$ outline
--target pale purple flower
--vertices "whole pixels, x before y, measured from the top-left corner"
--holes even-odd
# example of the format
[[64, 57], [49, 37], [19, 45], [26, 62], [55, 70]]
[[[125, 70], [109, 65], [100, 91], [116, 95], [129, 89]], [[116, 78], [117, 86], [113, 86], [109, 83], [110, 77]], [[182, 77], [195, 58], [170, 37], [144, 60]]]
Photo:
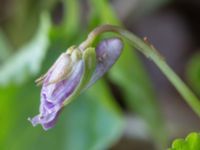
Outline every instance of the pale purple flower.
[[66, 53], [63, 53], [45, 75], [38, 79], [37, 82], [42, 84], [40, 110], [40, 114], [31, 119], [29, 119], [33, 125], [41, 124], [44, 129], [47, 130], [55, 125], [57, 119], [64, 105], [68, 103], [74, 95], [78, 95], [85, 89], [90, 86], [104, 74], [115, 63], [117, 59], [120, 55], [123, 45], [120, 39], [116, 38], [111, 38], [113, 39], [108, 39], [104, 40], [97, 46], [95, 50], [96, 54], [96, 62], [89, 62], [96, 64], [95, 70], [88, 70], [93, 72], [91, 76], [87, 83], [82, 85], [81, 83], [84, 77], [84, 72], [86, 68], [85, 60], [83, 59], [82, 54], [84, 50], [80, 50], [79, 48], [72, 47], [68, 49]]

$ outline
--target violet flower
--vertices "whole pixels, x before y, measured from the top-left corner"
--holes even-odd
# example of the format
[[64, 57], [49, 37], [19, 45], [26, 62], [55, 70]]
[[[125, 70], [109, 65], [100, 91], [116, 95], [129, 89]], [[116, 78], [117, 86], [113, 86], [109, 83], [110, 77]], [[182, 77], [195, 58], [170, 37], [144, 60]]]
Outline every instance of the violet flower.
[[34, 127], [35, 126], [40, 123], [44, 129], [44, 130], [48, 130], [54, 126], [61, 111], [63, 107], [67, 104], [83, 91], [93, 84], [96, 81], [107, 72], [116, 61], [119, 57], [121, 53], [123, 45], [119, 38], [110, 38], [112, 39], [107, 39], [100, 42], [96, 49], [91, 47], [84, 49], [84, 50], [74, 46], [70, 48], [64, 53], [60, 55], [60, 56], [50, 69], [49, 68], [48, 72], [37, 80], [36, 79], [37, 84], [42, 84], [41, 97], [40, 111], [39, 115], [38, 115], [31, 119], [29, 118]]

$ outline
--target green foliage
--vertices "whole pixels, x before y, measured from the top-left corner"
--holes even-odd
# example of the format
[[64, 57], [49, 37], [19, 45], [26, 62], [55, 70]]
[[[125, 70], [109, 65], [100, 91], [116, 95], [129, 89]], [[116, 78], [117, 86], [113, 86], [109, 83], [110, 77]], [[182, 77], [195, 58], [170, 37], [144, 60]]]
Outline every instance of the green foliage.
[[[42, 61], [44, 58], [47, 51], [47, 49], [49, 45], [48, 36], [48, 32], [50, 28], [50, 24], [48, 16], [44, 13], [41, 18], [41, 23], [39, 28], [32, 40], [21, 48], [20, 48], [18, 53], [16, 53], [8, 58], [0, 67], [0, 83], [1, 85], [5, 85], [11, 82], [14, 83], [21, 83], [30, 76], [36, 75], [40, 70], [41, 65]], [[3, 47], [1, 45], [1, 48], [6, 48], [5, 46]]]
[[[36, 150], [45, 150], [43, 149], [54, 150], [56, 149], [61, 150], [90, 150], [88, 149], [95, 150], [103, 149], [107, 147], [112, 143], [117, 140], [122, 131], [123, 127], [122, 117], [112, 98], [106, 85], [103, 81], [96, 84], [91, 90], [86, 93], [82, 95], [75, 101], [65, 108], [62, 114], [59, 119], [58, 123], [55, 128], [47, 132], [43, 131], [41, 127], [33, 128], [27, 119], [31, 114], [34, 115], [38, 110], [37, 106], [39, 105], [39, 88], [35, 89], [35, 85], [32, 81], [22, 86], [18, 87], [1, 88], [0, 91], [0, 116], [1, 120], [0, 141], [0, 149], [5, 150]], [[94, 92], [99, 89], [102, 92]]]
[[39, 25], [40, 21], [40, 16], [41, 12], [45, 11], [50, 9], [55, 2], [56, 0], [16, 0], [14, 1], [6, 2], [5, 9], [7, 14], [0, 24], [0, 25], [4, 30], [6, 34], [6, 35], [9, 39], [9, 43], [15, 48], [17, 48], [17, 49], [30, 40], [35, 33]]
[[[17, 28], [10, 28], [5, 31], [13, 32], [10, 36], [15, 46], [16, 42], [23, 43], [28, 34], [35, 32], [34, 29], [37, 23], [39, 24], [37, 32], [31, 40], [20, 48], [14, 54], [10, 55], [9, 47], [4, 37], [0, 35], [0, 50], [1, 54], [0, 59], [2, 65], [0, 67], [0, 85], [5, 84], [7, 87], [0, 87], [0, 120], [1, 124], [0, 135], [0, 149], [5, 150], [42, 150], [46, 149], [51, 150], [100, 150], [109, 148], [122, 135], [124, 122], [121, 111], [115, 101], [104, 79], [100, 80], [90, 89], [85, 92], [79, 97], [67, 106], [62, 113], [55, 128], [45, 133], [40, 127], [33, 128], [26, 118], [33, 116], [38, 112], [39, 100], [39, 88], [35, 87], [33, 78], [37, 74], [45, 72], [62, 52], [69, 46], [79, 43], [80, 39], [84, 39], [88, 33], [82, 31], [83, 27], [80, 23], [80, 2], [77, 0], [63, 0], [64, 12], [62, 22], [57, 25], [51, 24], [47, 15], [40, 20], [37, 20], [37, 16], [26, 15], [22, 16], [21, 23], [27, 23], [26, 26], [30, 28], [30, 33], [28, 31], [24, 33], [21, 29], [16, 33]], [[108, 78], [120, 88], [128, 106], [140, 115], [148, 123], [151, 133], [159, 143], [165, 143], [165, 135], [163, 123], [160, 114], [155, 98], [154, 92], [148, 77], [142, 65], [135, 52], [131, 47], [126, 44], [122, 55], [117, 63], [109, 73]], [[121, 23], [106, 0], [90, 0], [91, 10], [91, 19], [89, 23], [89, 28], [92, 29], [98, 25], [108, 23], [120, 25]], [[40, 8], [35, 10], [38, 11], [36, 15], [41, 16]], [[30, 17], [31, 22], [25, 22]], [[22, 39], [17, 39], [21, 33]], [[29, 25], [36, 20], [32, 27]], [[47, 5], [48, 1], [44, 1], [44, 5]], [[26, 11], [29, 12], [28, 8]]]
[[199, 150], [200, 148], [200, 134], [198, 133], [191, 133], [184, 139], [177, 139], [173, 142], [172, 146], [173, 147], [168, 150]]
[[[141, 116], [145, 120], [149, 127], [149, 130], [155, 139], [155, 141], [159, 141], [161, 143], [161, 147], [165, 145], [167, 137], [158, 104], [157, 105], [155, 94], [149, 78], [140, 61], [135, 51], [126, 42], [121, 56], [117, 62], [112, 68], [108, 75], [109, 79], [119, 86], [124, 97], [123, 97], [129, 107]], [[93, 8], [94, 16], [92, 16], [92, 21], [91, 21], [94, 26], [98, 26], [100, 24], [110, 23], [111, 24], [119, 25], [121, 24], [113, 12], [112, 9], [108, 3], [107, 0], [103, 0], [99, 1], [91, 0]], [[95, 20], [100, 21], [94, 24]], [[100, 11], [103, 9], [105, 11]]]
[[191, 85], [198, 95], [200, 95], [200, 53], [198, 53], [194, 55], [189, 62], [187, 68], [186, 72], [187, 74], [188, 79]]
[[[68, 47], [76, 43], [80, 39], [85, 37], [80, 34], [81, 30], [79, 22], [79, 18], [70, 17], [65, 20], [62, 25], [52, 27], [46, 18], [42, 19], [41, 26], [33, 39], [17, 53], [7, 60], [5, 64], [9, 63], [0, 69], [2, 82], [6, 82], [6, 87], [0, 87], [0, 119], [1, 123], [0, 136], [0, 149], [5, 150], [9, 149], [10, 150], [42, 150], [46, 149], [51, 150], [99, 150], [106, 149], [119, 139], [123, 130], [123, 120], [122, 115], [105, 81], [101, 80], [96, 84], [91, 89], [84, 93], [72, 103], [65, 108], [61, 115], [55, 128], [47, 132], [43, 131], [40, 126], [33, 128], [27, 120], [27, 118], [37, 114], [39, 105], [39, 98], [40, 88], [36, 88], [33, 77], [39, 72], [37, 71], [45, 72], [62, 52]], [[74, 16], [79, 15], [79, 5], [78, 1], [72, 0], [66, 0], [65, 2], [67, 9], [65, 9], [65, 16]], [[14, 81], [24, 81], [19, 84], [7, 84], [11, 82], [18, 83]], [[41, 69], [41, 62], [44, 62]], [[68, 27], [68, 29], [64, 29], [64, 27]], [[50, 30], [50, 35], [48, 34]]]
[[[67, 135], [66, 142], [66, 149], [85, 150], [100, 150], [108, 148], [114, 142], [119, 139], [122, 133], [123, 129], [123, 123], [122, 116], [117, 106], [114, 102], [114, 100], [110, 94], [108, 88], [103, 80], [95, 84], [89, 91], [82, 95], [67, 108], [66, 109], [68, 117], [66, 121], [68, 126], [73, 128], [67, 128], [66, 137]], [[73, 115], [73, 117], [69, 115]], [[102, 92], [95, 92], [100, 91]]]

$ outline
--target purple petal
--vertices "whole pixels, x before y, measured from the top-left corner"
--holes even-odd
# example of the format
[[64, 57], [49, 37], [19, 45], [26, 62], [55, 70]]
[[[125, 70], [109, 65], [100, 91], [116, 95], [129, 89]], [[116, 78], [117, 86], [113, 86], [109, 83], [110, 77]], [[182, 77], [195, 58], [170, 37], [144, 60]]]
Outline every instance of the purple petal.
[[64, 101], [67, 101], [69, 96], [72, 94], [78, 85], [82, 77], [84, 69], [84, 64], [83, 60], [79, 60], [78, 62], [73, 65], [72, 73], [70, 74], [69, 78], [66, 79], [54, 84], [48, 84], [48, 80], [51, 78], [52, 74], [53, 71], [49, 73], [45, 79], [42, 89], [41, 94], [40, 114], [31, 119], [29, 119], [33, 125], [34, 126], [38, 124], [41, 124], [45, 130], [47, 130], [55, 125], [56, 121], [63, 106]]
[[44, 118], [39, 115], [38, 115], [31, 119], [30, 118], [27, 120], [31, 121], [32, 125], [35, 126], [39, 124], [42, 124], [44, 130], [47, 130], [53, 127], [54, 127], [55, 124], [58, 118], [59, 114], [61, 110], [56, 113], [53, 113], [55, 114], [50, 116], [54, 119], [51, 119], [51, 120], [47, 122], [47, 120], [44, 120], [47, 118]]
[[104, 41], [100, 42], [96, 48], [97, 64], [96, 69], [87, 87], [91, 86], [94, 83], [108, 71], [117, 60], [119, 57], [121, 53], [123, 48], [123, 44], [121, 40], [118, 38], [109, 38], [111, 39], [102, 40]]

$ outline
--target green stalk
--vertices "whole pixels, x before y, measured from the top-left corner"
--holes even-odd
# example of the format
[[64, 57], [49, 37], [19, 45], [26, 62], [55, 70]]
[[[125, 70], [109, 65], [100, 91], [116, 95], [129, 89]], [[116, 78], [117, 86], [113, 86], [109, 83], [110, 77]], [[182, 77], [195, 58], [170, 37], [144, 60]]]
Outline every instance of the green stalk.
[[96, 38], [96, 37], [105, 32], [114, 32], [120, 35], [124, 38], [128, 40], [133, 47], [134, 47], [142, 53], [148, 58], [153, 61], [177, 90], [180, 94], [185, 100], [197, 115], [200, 117], [200, 101], [197, 97], [188, 87], [180, 78], [170, 67], [159, 53], [151, 44], [146, 41], [144, 41], [139, 38], [132, 33], [128, 31], [117, 26], [109, 25], [103, 25], [94, 29], [88, 36], [88, 37], [79, 47], [84, 50], [87, 47], [93, 43]]

